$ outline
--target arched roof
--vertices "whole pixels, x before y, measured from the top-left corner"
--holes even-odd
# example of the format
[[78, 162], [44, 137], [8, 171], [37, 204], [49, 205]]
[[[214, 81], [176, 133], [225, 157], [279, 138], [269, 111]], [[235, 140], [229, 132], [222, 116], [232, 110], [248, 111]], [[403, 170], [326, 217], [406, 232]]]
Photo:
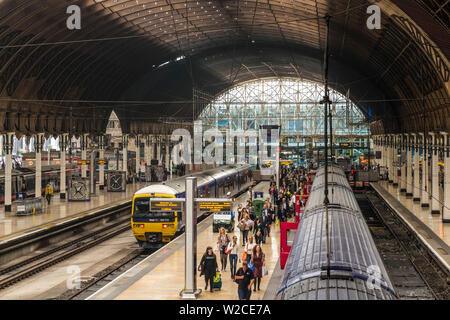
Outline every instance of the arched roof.
[[[111, 108], [115, 109], [126, 132], [144, 132], [150, 130], [149, 121], [160, 121], [162, 114], [178, 119], [192, 119], [192, 87], [213, 95], [239, 82], [266, 76], [295, 76], [322, 81], [322, 63], [325, 44], [325, 14], [331, 15], [330, 38], [330, 85], [343, 94], [348, 91], [361, 108], [373, 110], [374, 132], [405, 132], [427, 130], [450, 130], [448, 5], [446, 0], [382, 0], [376, 3], [382, 9], [382, 25], [380, 30], [369, 30], [366, 25], [368, 5], [374, 1], [356, 0], [103, 0], [62, 1], [58, 0], [3, 0], [0, 5], [0, 131], [14, 131], [25, 133], [44, 131], [56, 134], [69, 131], [73, 133], [104, 131]], [[66, 7], [74, 3], [81, 7], [81, 30], [69, 30], [66, 26]], [[130, 100], [143, 102], [126, 103]]]

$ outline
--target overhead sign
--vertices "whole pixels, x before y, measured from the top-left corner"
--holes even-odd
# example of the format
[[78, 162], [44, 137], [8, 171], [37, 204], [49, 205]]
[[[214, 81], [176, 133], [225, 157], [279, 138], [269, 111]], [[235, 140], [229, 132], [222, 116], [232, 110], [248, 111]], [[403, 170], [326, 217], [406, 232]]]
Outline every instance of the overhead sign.
[[150, 211], [175, 211], [179, 212], [182, 211], [182, 204], [181, 202], [167, 201], [155, 201], [151, 200], [150, 203]]
[[96, 163], [99, 165], [106, 165], [108, 162], [105, 160], [98, 160]]
[[90, 160], [78, 160], [77, 163], [79, 165], [88, 165], [90, 164]]
[[339, 143], [339, 146], [342, 147], [348, 147], [351, 145], [348, 143]]
[[202, 202], [200, 198], [198, 201], [198, 205], [200, 212], [227, 212], [232, 211], [231, 206], [232, 202], [231, 201], [227, 202], [212, 202], [210, 201], [206, 202]]

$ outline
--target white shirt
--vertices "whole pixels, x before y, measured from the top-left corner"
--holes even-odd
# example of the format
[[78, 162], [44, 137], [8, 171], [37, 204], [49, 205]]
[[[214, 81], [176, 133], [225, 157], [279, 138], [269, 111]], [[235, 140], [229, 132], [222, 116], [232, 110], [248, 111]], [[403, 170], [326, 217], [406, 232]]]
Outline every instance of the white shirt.
[[239, 253], [239, 245], [238, 240], [236, 243], [233, 248], [233, 241], [231, 241], [228, 245], [227, 250], [229, 253], [230, 254], [234, 254], [238, 255]]
[[246, 249], [247, 254], [252, 254], [253, 249], [256, 245], [256, 243], [249, 243], [247, 242], [245, 246], [245, 251]]

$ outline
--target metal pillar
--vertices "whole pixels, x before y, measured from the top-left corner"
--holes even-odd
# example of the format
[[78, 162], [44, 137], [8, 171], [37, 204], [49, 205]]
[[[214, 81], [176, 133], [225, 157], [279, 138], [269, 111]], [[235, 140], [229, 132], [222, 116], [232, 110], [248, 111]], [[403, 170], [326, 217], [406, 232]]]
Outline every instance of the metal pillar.
[[197, 288], [196, 268], [197, 264], [196, 258], [197, 254], [197, 218], [195, 201], [197, 184], [197, 179], [194, 177], [187, 177], [186, 180], [185, 209], [185, 216], [186, 220], [185, 225], [185, 287], [180, 294], [183, 299], [195, 299], [201, 292], [201, 290]]
[[442, 220], [445, 223], [450, 223], [450, 140], [450, 136], [446, 131], [441, 133], [444, 137], [444, 142], [445, 146], [444, 153], [444, 193], [443, 204], [444, 202]]
[[66, 149], [68, 141], [68, 134], [66, 133], [67, 134], [62, 134], [60, 137], [60, 190], [60, 199], [65, 199], [66, 197]]
[[161, 163], [161, 136], [158, 136], [157, 139], [157, 156], [156, 154], [157, 158], [156, 158], [158, 161], [158, 165], [162, 164]]
[[398, 168], [397, 164], [399, 163], [398, 158], [398, 145], [397, 136], [395, 135], [393, 135], [392, 154], [392, 167], [393, 177], [392, 175], [393, 181], [393, 186], [398, 186]]
[[35, 136], [35, 152], [36, 156], [35, 167], [35, 197], [38, 198], [42, 196], [42, 165], [41, 160], [42, 156], [42, 152], [45, 140], [44, 135], [44, 133], [40, 133]]
[[122, 165], [123, 167], [123, 171], [125, 171], [125, 180], [128, 181], [128, 161], [127, 157], [128, 147], [128, 135], [124, 134], [123, 136], [122, 143], [123, 161]]
[[166, 136], [166, 144], [165, 161], [166, 169], [169, 169], [170, 155], [170, 143], [169, 136]]
[[387, 159], [388, 177], [389, 183], [393, 183], [393, 150], [392, 146], [393, 142], [392, 140], [392, 136], [388, 136], [387, 151]]
[[151, 165], [151, 147], [150, 149], [151, 143], [151, 138], [150, 136], [146, 136], [145, 140], [144, 149], [144, 156], [146, 165], [149, 166]]
[[423, 134], [425, 133], [420, 133], [422, 136], [422, 179], [421, 206], [424, 207], [429, 207], [429, 203], [428, 184], [428, 161], [427, 157], [428, 149], [426, 138], [427, 137]]
[[439, 180], [438, 151], [438, 135], [432, 131], [430, 134], [432, 138], [432, 142], [431, 169], [432, 173], [431, 174], [432, 177], [431, 186], [432, 197], [431, 202], [431, 214], [441, 214], [440, 208], [441, 209], [439, 198]]
[[402, 159], [404, 154], [406, 154], [407, 156], [408, 150], [406, 145], [407, 143], [407, 135], [402, 135], [401, 138], [401, 159], [400, 157], [401, 163], [401, 169], [400, 188], [400, 192], [405, 192], [406, 194], [407, 180], [407, 176], [406, 178], [407, 172], [406, 173], [408, 161], [407, 162], [407, 157], [406, 155], [406, 159]]
[[90, 171], [90, 192], [91, 196], [96, 194], [96, 185], [95, 176], [96, 164], [95, 153], [95, 149], [92, 149], [90, 155], [90, 163], [89, 167]]
[[412, 197], [413, 195], [413, 178], [412, 173], [413, 169], [412, 152], [413, 152], [412, 145], [412, 135], [408, 134], [407, 136], [406, 155], [406, 164], [407, 166], [406, 171], [407, 169], [406, 176], [406, 196], [408, 197]]
[[5, 202], [5, 212], [11, 212], [12, 200], [12, 155], [14, 139], [14, 132], [10, 132], [4, 135], [5, 168], [5, 196], [4, 194]]
[[414, 146], [413, 144], [414, 150], [414, 174], [413, 181], [414, 179], [413, 186], [413, 201], [418, 202], [420, 201], [421, 195], [420, 176], [420, 172], [419, 167], [420, 169], [419, 160], [420, 156], [419, 147], [419, 139], [418, 135], [414, 134], [412, 134], [414, 137]]
[[[82, 160], [87, 160], [87, 152], [89, 135], [87, 134], [83, 134], [81, 137], [81, 156]], [[85, 178], [86, 176], [87, 178], [87, 165], [83, 165], [85, 164], [81, 165], [81, 177]]]
[[[104, 135], [100, 135], [98, 136], [99, 146], [99, 156], [100, 160], [105, 160], [104, 157], [104, 150], [105, 146], [104, 141]], [[100, 164], [99, 167], [99, 188], [100, 190], [104, 190], [104, 180], [105, 172], [104, 174], [105, 165]]]
[[141, 162], [140, 159], [140, 146], [141, 140], [139, 135], [136, 135], [135, 140], [136, 149], [136, 153], [135, 172], [137, 177], [139, 178]]

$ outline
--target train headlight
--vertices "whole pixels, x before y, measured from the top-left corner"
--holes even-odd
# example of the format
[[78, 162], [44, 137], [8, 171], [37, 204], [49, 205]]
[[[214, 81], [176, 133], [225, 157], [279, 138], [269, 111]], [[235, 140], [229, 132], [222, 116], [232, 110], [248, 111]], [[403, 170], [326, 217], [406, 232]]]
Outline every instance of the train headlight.
[[162, 227], [163, 229], [172, 228], [175, 226], [172, 224], [163, 224]]
[[134, 224], [134, 227], [137, 228], [143, 228], [146, 226], [143, 224]]

